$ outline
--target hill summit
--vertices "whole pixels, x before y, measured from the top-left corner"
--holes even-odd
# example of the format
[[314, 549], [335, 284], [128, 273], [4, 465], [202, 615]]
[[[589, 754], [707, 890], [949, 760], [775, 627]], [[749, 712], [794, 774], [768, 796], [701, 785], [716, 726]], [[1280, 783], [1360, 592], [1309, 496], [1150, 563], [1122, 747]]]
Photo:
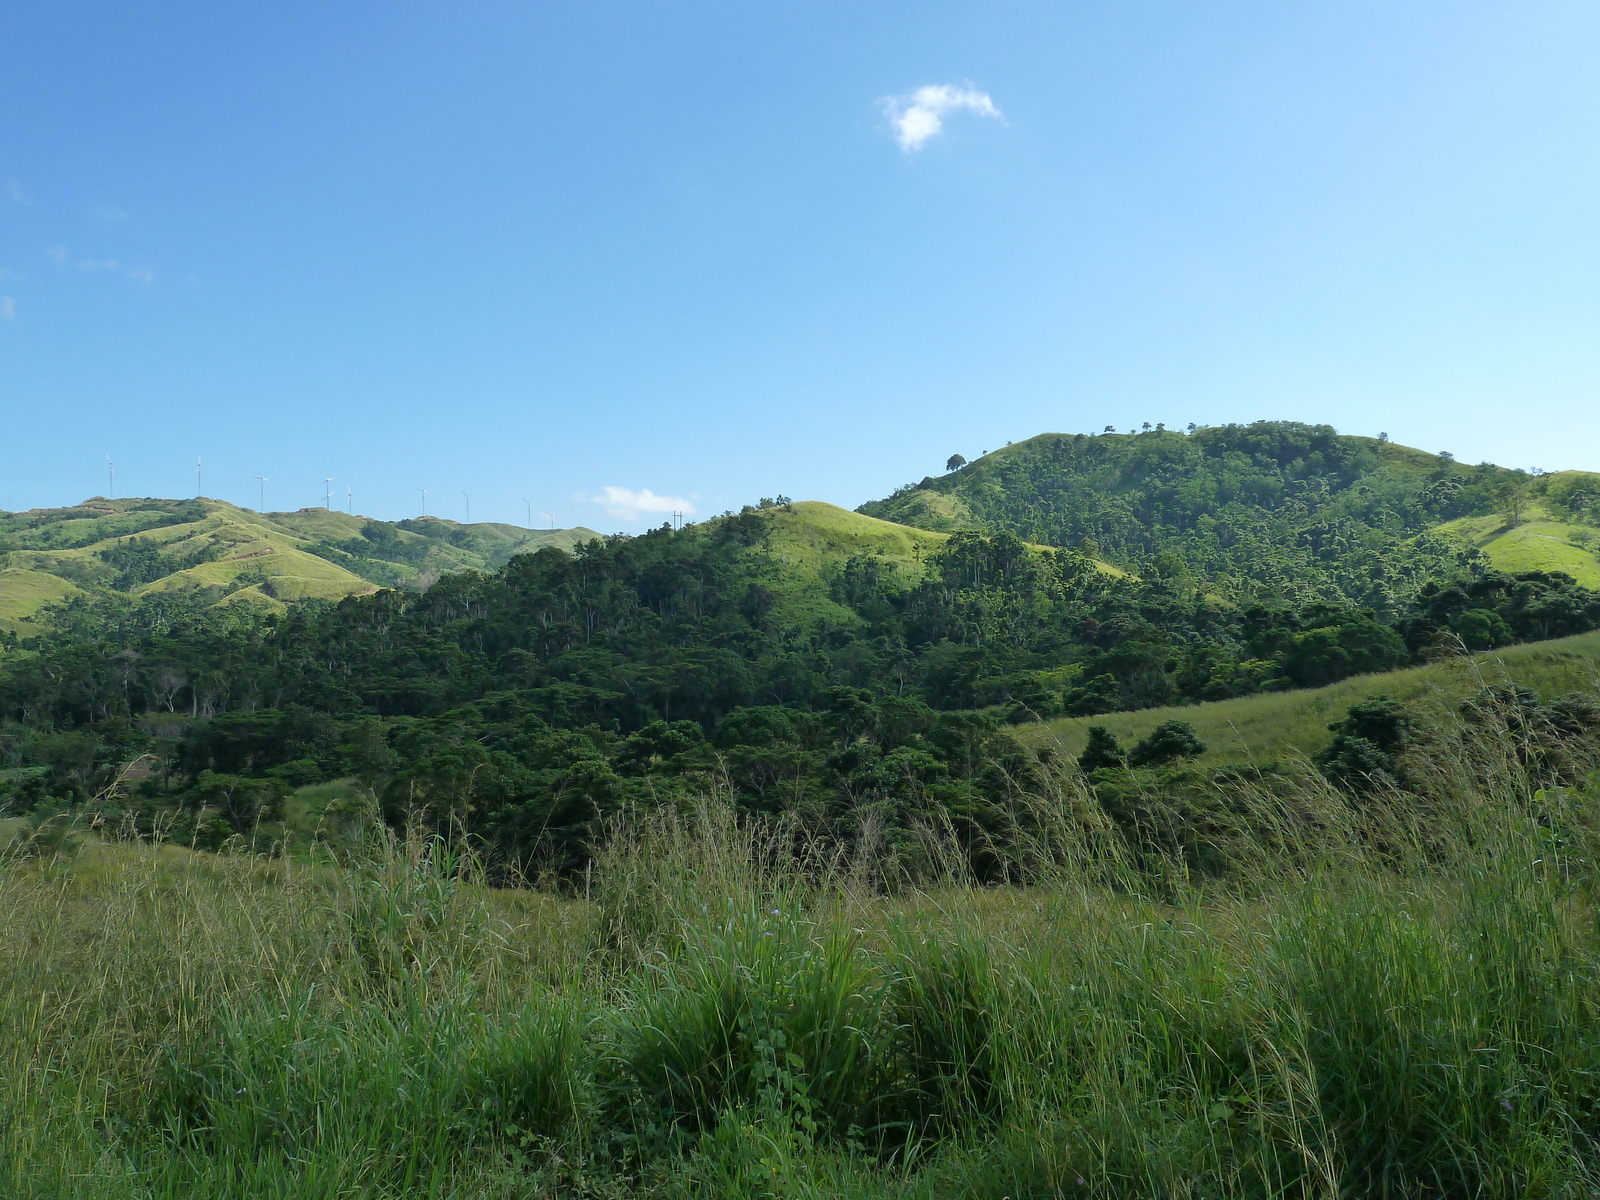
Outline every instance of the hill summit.
[[1330, 426], [1267, 421], [1178, 432], [1157, 427], [1142, 433], [1043, 434], [968, 462], [952, 457], [953, 469], [861, 506], [861, 513], [927, 530], [1007, 531], [1031, 543], [1084, 549], [1136, 572], [1196, 582], [1219, 595], [1267, 601], [1352, 601], [1386, 612], [1426, 581], [1456, 574], [1477, 550], [1499, 569], [1560, 571], [1589, 586], [1600, 586], [1600, 565], [1592, 552], [1600, 537], [1600, 476], [1577, 472], [1540, 477], [1486, 463], [1473, 466], [1380, 439], [1342, 435]]

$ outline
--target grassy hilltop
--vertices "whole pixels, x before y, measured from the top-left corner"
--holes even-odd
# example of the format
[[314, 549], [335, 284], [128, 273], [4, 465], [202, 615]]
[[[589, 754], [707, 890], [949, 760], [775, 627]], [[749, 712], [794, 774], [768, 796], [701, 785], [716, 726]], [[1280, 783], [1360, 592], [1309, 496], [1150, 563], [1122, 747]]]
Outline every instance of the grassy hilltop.
[[515, 554], [549, 545], [565, 548], [598, 535], [587, 529], [528, 531], [491, 522], [466, 526], [432, 517], [393, 523], [319, 509], [263, 514], [215, 500], [96, 499], [71, 508], [0, 514], [0, 632], [23, 630], [23, 622], [42, 607], [88, 591], [117, 591], [138, 595], [174, 590], [206, 589], [228, 603], [252, 603], [275, 609], [302, 598], [334, 599], [371, 592], [378, 587], [424, 584], [449, 571], [495, 569]]

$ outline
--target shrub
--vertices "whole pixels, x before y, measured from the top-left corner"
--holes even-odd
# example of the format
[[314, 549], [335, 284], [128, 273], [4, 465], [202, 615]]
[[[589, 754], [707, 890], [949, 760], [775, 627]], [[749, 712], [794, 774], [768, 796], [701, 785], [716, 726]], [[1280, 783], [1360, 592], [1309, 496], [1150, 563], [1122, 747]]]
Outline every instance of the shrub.
[[1113, 733], [1104, 726], [1095, 725], [1089, 728], [1086, 746], [1078, 760], [1079, 767], [1086, 773], [1100, 769], [1126, 766], [1126, 757]]
[[1173, 720], [1160, 724], [1132, 748], [1127, 758], [1131, 766], [1156, 766], [1168, 764], [1182, 758], [1195, 757], [1205, 752], [1206, 746], [1198, 737], [1192, 726], [1184, 722]]

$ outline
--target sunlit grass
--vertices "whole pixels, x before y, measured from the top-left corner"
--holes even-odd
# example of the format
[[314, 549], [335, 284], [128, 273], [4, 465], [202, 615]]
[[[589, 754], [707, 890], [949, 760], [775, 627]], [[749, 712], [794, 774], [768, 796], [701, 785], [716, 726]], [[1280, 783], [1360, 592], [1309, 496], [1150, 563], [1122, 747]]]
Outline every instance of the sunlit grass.
[[[367, 830], [319, 860], [92, 841], [51, 854], [14, 847], [0, 874], [8, 952], [0, 958], [0, 1195], [30, 1197], [972, 1196], [1590, 1196], [1600, 1187], [1600, 987], [1593, 793], [1538, 777], [1507, 731], [1440, 719], [1412, 791], [1353, 801], [1306, 773], [1227, 793], [1234, 824], [1212, 830], [1226, 869], [1202, 882], [1177, 860], [1160, 868], [1099, 817], [1076, 774], [1029, 798], [1008, 843], [1019, 888], [976, 888], [964, 879], [961, 847], [932, 825], [919, 863], [943, 864], [915, 887], [878, 848], [809, 845], [790, 824], [741, 821], [721, 800], [620, 821], [593, 872], [561, 893], [491, 887], [472, 858], [442, 841]], [[1595, 746], [1565, 748], [1574, 778], [1594, 768]], [[308, 810], [344, 795], [302, 796]]]

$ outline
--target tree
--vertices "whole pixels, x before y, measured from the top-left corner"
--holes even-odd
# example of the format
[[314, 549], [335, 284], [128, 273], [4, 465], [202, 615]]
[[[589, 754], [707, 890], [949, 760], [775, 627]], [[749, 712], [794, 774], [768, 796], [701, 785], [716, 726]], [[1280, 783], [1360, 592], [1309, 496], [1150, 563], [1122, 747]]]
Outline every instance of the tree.
[[1456, 631], [1469, 650], [1483, 650], [1507, 644], [1514, 640], [1515, 635], [1503, 618], [1496, 613], [1482, 607], [1466, 610], [1456, 621]]
[[1197, 756], [1205, 751], [1206, 745], [1199, 739], [1191, 724], [1179, 721], [1168, 721], [1159, 725], [1133, 747], [1128, 756], [1129, 764], [1135, 766], [1159, 766], [1184, 758]]
[[1125, 756], [1114, 734], [1104, 726], [1096, 725], [1089, 727], [1087, 745], [1077, 761], [1080, 769], [1087, 773], [1099, 769], [1125, 766]]
[[967, 460], [958, 453], [950, 456], [946, 464], [946, 468], [947, 472], [952, 472], [957, 470], [966, 465]]
[[1336, 735], [1330, 745], [1317, 755], [1315, 761], [1325, 776], [1348, 791], [1360, 794], [1369, 793], [1382, 784], [1396, 785], [1400, 782], [1399, 754], [1416, 738], [1418, 724], [1403, 704], [1379, 693], [1350, 706], [1344, 719], [1327, 726]]
[[1498, 508], [1509, 524], [1515, 526], [1522, 522], [1522, 517], [1528, 494], [1528, 482], [1521, 472], [1516, 472], [1500, 481], [1494, 489], [1494, 498]]

